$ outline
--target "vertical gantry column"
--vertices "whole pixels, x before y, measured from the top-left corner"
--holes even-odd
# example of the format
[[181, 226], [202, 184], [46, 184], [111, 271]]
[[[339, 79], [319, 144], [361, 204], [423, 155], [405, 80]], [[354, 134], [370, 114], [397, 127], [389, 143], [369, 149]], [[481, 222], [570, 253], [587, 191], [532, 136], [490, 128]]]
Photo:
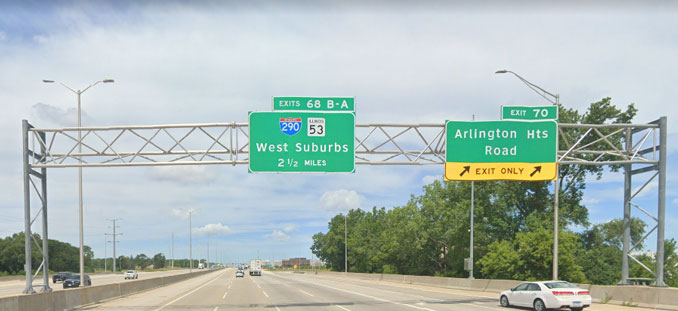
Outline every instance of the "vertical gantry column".
[[[624, 164], [624, 197], [623, 220], [623, 247], [621, 279], [620, 284], [625, 285], [629, 284], [628, 280], [629, 276], [629, 262], [631, 223], [631, 204], [632, 170], [632, 164]], [[630, 128], [626, 130], [625, 148], [626, 154], [632, 154], [632, 132]]]
[[[47, 169], [43, 167], [41, 170], [41, 189], [42, 193], [41, 197], [42, 209], [42, 236], [43, 268], [43, 281], [42, 292], [51, 292], [52, 290], [49, 285], [49, 270], [48, 237], [48, 233], [47, 192]], [[46, 158], [46, 145], [45, 147], [46, 136], [44, 132], [38, 132], [41, 140], [40, 144], [41, 148], [40, 161], [44, 163]]]
[[660, 139], [659, 143], [660, 157], [658, 167], [659, 177], [658, 188], [658, 212], [657, 249], [655, 257], [656, 259], [656, 277], [655, 286], [667, 286], [664, 282], [664, 243], [665, 223], [666, 181], [667, 144], [667, 116], [662, 116], [659, 121]]
[[24, 189], [24, 207], [25, 229], [24, 231], [25, 235], [25, 261], [24, 270], [26, 274], [26, 286], [23, 293], [28, 294], [34, 293], [32, 285], [32, 279], [31, 234], [30, 198], [30, 167], [29, 158], [30, 154], [29, 149], [28, 138], [30, 125], [26, 120], [22, 120], [22, 130], [23, 152], [23, 167]]

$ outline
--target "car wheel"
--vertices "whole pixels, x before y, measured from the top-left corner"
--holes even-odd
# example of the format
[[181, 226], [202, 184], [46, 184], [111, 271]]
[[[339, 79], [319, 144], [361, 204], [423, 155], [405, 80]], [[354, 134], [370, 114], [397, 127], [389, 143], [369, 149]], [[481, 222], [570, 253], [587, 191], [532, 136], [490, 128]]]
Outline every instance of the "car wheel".
[[546, 309], [544, 302], [540, 299], [536, 299], [533, 304], [534, 310], [537, 311], [545, 311]]
[[500, 301], [502, 307], [507, 307], [509, 306], [509, 302], [507, 297], [505, 296], [501, 296]]
[[581, 311], [585, 308], [570, 308], [571, 311]]

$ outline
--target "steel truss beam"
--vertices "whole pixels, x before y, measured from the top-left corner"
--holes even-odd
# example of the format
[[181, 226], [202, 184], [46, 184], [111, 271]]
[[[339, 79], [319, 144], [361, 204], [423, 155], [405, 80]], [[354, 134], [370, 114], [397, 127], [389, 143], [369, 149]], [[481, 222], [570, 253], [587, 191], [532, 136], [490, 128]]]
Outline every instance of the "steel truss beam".
[[[249, 164], [249, 131], [247, 123], [225, 123], [172, 125], [48, 128], [35, 129], [24, 120], [24, 153], [25, 199], [28, 206], [30, 189], [27, 185], [31, 174], [38, 176], [32, 169], [41, 168], [42, 182], [46, 183], [46, 168], [187, 165], [204, 165], [217, 164], [240, 165]], [[666, 159], [666, 116], [648, 124], [558, 124], [559, 149], [557, 153], [557, 163], [561, 165], [587, 165], [624, 167], [626, 174], [656, 171], [659, 178], [659, 201], [657, 217], [658, 247], [656, 273], [656, 285], [663, 286], [663, 250]], [[368, 165], [439, 165], [445, 163], [445, 124], [357, 124], [356, 128], [355, 147], [355, 164]], [[625, 238], [624, 265], [627, 269], [630, 249]], [[625, 223], [630, 221], [630, 213], [624, 213]], [[617, 143], [620, 137], [626, 142], [624, 146]], [[631, 207], [631, 200], [625, 200], [625, 206]], [[43, 211], [46, 211], [46, 194], [44, 197]], [[82, 131], [82, 139], [77, 138], [78, 130]], [[78, 144], [82, 145], [82, 153], [77, 152]], [[27, 237], [27, 254], [31, 246]], [[624, 180], [630, 188], [630, 177]], [[46, 226], [43, 233], [46, 241]], [[621, 281], [626, 283], [628, 275]], [[46, 245], [43, 249], [46, 258]]]

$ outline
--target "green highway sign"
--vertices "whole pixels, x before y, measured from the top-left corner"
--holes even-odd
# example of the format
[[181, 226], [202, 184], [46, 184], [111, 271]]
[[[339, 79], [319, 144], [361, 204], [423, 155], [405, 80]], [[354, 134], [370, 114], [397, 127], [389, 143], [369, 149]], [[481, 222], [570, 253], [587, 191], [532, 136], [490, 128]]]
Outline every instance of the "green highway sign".
[[446, 121], [446, 147], [445, 180], [521, 180], [526, 181], [549, 180], [555, 179], [556, 173], [556, 162], [557, 122], [551, 121]]
[[355, 114], [349, 113], [298, 112], [249, 112], [249, 172], [274, 172], [281, 173], [292, 172], [351, 173], [355, 171]]
[[501, 115], [502, 120], [558, 120], [558, 107], [554, 105], [548, 106], [502, 106], [502, 110]]
[[332, 112], [355, 112], [355, 102], [354, 97], [273, 97], [273, 111], [309, 111]]

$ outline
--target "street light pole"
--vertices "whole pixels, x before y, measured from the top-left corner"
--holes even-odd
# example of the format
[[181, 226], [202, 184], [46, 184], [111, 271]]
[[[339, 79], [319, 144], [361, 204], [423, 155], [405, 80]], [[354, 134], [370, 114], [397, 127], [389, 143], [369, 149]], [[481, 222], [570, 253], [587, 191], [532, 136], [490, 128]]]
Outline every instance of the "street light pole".
[[[558, 277], [558, 260], [559, 220], [558, 212], [559, 206], [559, 188], [560, 184], [559, 173], [559, 168], [556, 160], [556, 177], [554, 183], [554, 230], [553, 263], [552, 278], [557, 281]], [[505, 70], [500, 70], [495, 72], [496, 74], [511, 73], [525, 84], [531, 89], [548, 101], [554, 105], [559, 109], [559, 94], [553, 94], [534, 84], [525, 79], [513, 71]], [[546, 95], [550, 96], [554, 99], [549, 99]]]
[[193, 267], [192, 252], [192, 211], [190, 210], [188, 211], [189, 215], [189, 237], [190, 243], [189, 241], [190, 246], [189, 250], [190, 262], [190, 268], [189, 272], [192, 272]]
[[345, 272], [346, 274], [348, 270], [347, 261], [347, 221], [348, 211], [347, 213], [344, 218], [345, 218]]
[[[80, 286], [87, 286], [84, 282], [84, 253], [83, 214], [82, 176], [82, 167], [78, 166], [78, 179], [79, 201], [79, 249], [80, 271]], [[90, 88], [101, 82], [106, 83], [113, 83], [114, 79], [104, 79], [95, 82], [82, 90], [75, 90], [60, 82], [61, 85], [77, 95], [78, 107], [78, 158], [81, 165], [82, 163], [82, 156], [81, 125], [81, 95]], [[41, 80], [45, 83], [54, 83], [54, 80]]]

